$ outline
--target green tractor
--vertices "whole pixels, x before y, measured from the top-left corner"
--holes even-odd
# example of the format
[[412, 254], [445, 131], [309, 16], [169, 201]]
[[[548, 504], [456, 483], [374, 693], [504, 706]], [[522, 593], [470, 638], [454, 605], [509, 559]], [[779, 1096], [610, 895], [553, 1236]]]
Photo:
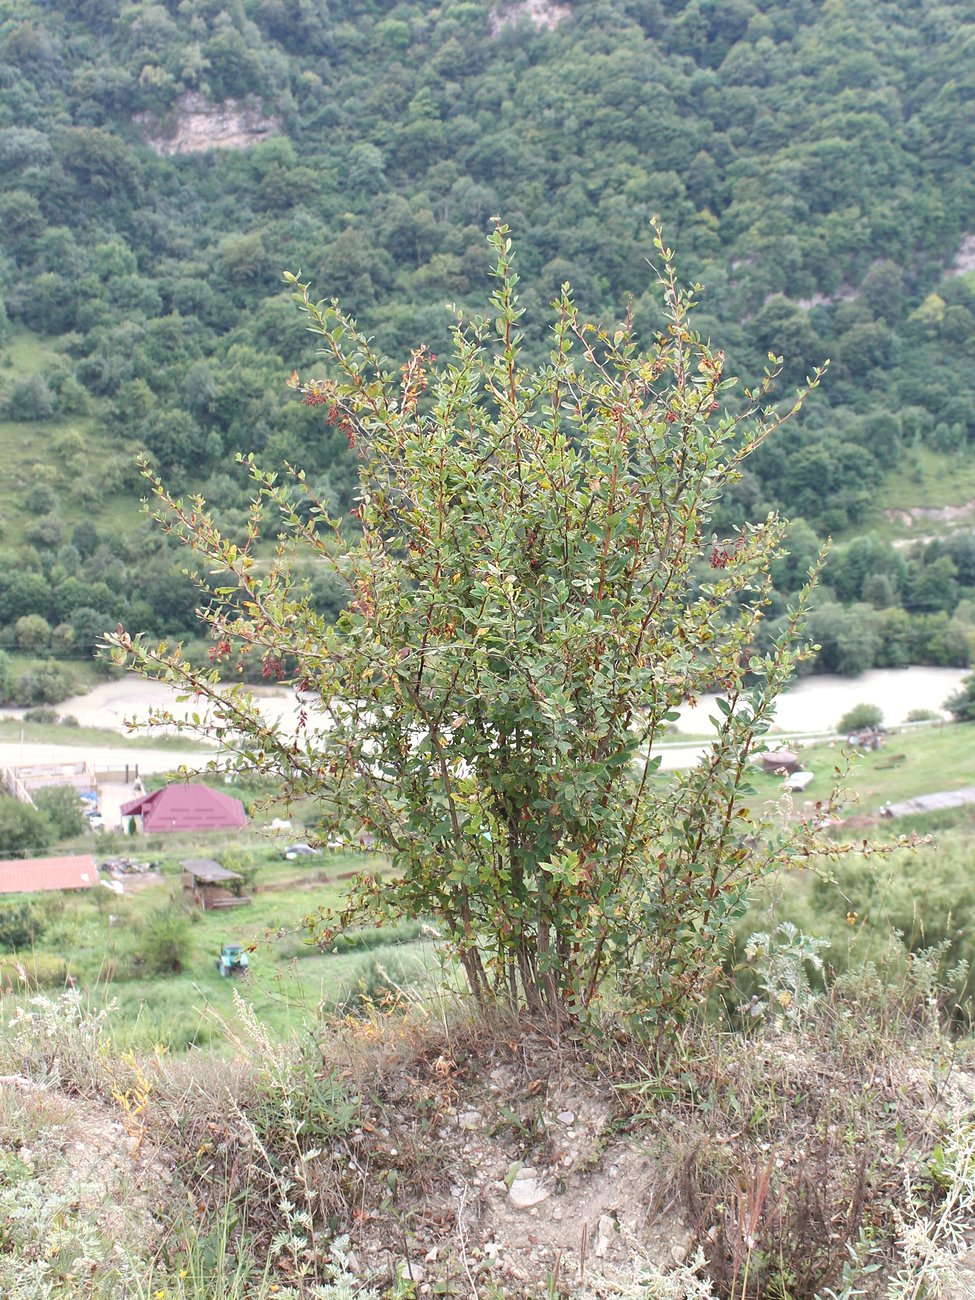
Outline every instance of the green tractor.
[[215, 960], [215, 965], [222, 978], [232, 977], [244, 974], [248, 967], [249, 963], [248, 957], [242, 946], [238, 944], [223, 944], [219, 958]]

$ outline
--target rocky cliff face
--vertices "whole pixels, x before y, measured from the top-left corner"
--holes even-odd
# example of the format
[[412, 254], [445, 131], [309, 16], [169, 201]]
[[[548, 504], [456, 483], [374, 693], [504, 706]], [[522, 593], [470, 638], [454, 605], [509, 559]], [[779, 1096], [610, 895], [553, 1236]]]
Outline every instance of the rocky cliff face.
[[975, 269], [975, 234], [969, 233], [963, 235], [959, 248], [951, 264], [947, 269], [945, 278], [957, 278]]
[[139, 114], [133, 119], [143, 128], [146, 144], [161, 156], [203, 152], [213, 149], [244, 149], [282, 130], [279, 118], [265, 116], [259, 105], [230, 99], [214, 104], [198, 93], [188, 92], [180, 97], [174, 112], [162, 120], [148, 113]]
[[495, 5], [490, 13], [490, 29], [493, 36], [504, 28], [515, 25], [523, 21], [529, 21], [539, 30], [550, 30], [571, 16], [571, 9], [567, 4], [557, 3], [553, 0], [508, 0], [508, 2]]

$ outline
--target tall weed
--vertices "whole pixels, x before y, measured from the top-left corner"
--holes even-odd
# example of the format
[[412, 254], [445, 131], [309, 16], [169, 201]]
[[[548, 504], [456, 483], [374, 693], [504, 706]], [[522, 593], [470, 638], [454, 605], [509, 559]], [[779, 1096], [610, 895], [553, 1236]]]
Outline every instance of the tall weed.
[[26, 1006], [17, 1006], [9, 1023], [10, 1033], [0, 1041], [0, 1048], [8, 1065], [32, 1081], [57, 1087], [66, 1092], [92, 1096], [106, 1091], [110, 1086], [108, 1023], [114, 1003], [100, 1009], [93, 1009], [79, 990], [69, 988], [56, 997], [34, 996]]
[[[960, 1260], [970, 1250], [970, 1239], [975, 1221], [975, 1123], [971, 1123], [936, 1146], [926, 1176], [908, 1189], [905, 1209], [897, 1212], [897, 1248], [901, 1267], [891, 1282], [885, 1300], [920, 1300], [924, 1297], [942, 1294], [948, 1286], [960, 1287], [966, 1284], [959, 1271]], [[969, 1272], [966, 1285], [974, 1284]]]

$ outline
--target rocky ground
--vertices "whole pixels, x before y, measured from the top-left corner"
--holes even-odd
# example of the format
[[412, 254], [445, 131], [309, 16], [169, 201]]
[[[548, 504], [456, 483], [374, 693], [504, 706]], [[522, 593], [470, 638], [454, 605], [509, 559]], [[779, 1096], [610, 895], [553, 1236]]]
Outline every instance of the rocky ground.
[[[486, 1060], [483, 1049], [457, 1042], [403, 1063], [378, 1082], [376, 1102], [349, 1143], [360, 1208], [353, 1236], [358, 1264], [366, 1277], [410, 1276], [422, 1296], [452, 1284], [458, 1294], [491, 1295], [490, 1285], [506, 1296], [614, 1294], [644, 1273], [665, 1273], [703, 1258], [718, 1295], [727, 1294], [748, 1258], [757, 1296], [776, 1294], [775, 1269], [796, 1278], [795, 1296], [812, 1296], [834, 1276], [856, 1222], [893, 1224], [894, 1210], [907, 1213], [911, 1186], [922, 1186], [937, 1134], [975, 1115], [975, 1064], [935, 1064], [909, 1054], [862, 1053], [785, 1033], [760, 1044], [733, 1036], [653, 1077], [621, 1055], [594, 1062], [543, 1038], [497, 1043]], [[956, 1244], [958, 1285], [942, 1294], [972, 1300], [975, 1263]]]
[[[975, 1227], [975, 1194], [954, 1203], [949, 1233], [939, 1228], [954, 1176], [949, 1140], [975, 1127], [975, 1059], [925, 1032], [876, 1025], [834, 1006], [828, 1017], [804, 1028], [769, 1026], [749, 1035], [703, 1031], [682, 1038], [664, 1062], [619, 1042], [594, 1051], [526, 1026], [384, 1024], [378, 1017], [346, 1022], [322, 1047], [321, 1065], [301, 1096], [283, 1098], [273, 1090], [285, 1077], [249, 1061], [182, 1060], [112, 1066], [120, 1083], [93, 1085], [88, 1096], [26, 1073], [0, 1077], [0, 1208], [25, 1207], [30, 1227], [0, 1229], [0, 1246], [20, 1252], [21, 1277], [50, 1257], [59, 1217], [151, 1270], [174, 1255], [177, 1224], [191, 1219], [202, 1229], [234, 1205], [266, 1256], [281, 1228], [281, 1193], [315, 1208], [317, 1251], [341, 1236], [350, 1277], [373, 1295], [482, 1297], [486, 1300], [700, 1297], [809, 1300], [838, 1284], [843, 1261], [866, 1244], [883, 1271], [868, 1276], [861, 1295], [887, 1297], [879, 1280], [909, 1263], [906, 1241], [937, 1259], [940, 1288], [906, 1293], [962, 1300], [975, 1297], [975, 1256], [966, 1253]], [[275, 1258], [269, 1295], [300, 1284], [293, 1255]], [[323, 1113], [313, 1106], [323, 1080], [332, 1089]], [[294, 1139], [308, 1154], [297, 1177]]]

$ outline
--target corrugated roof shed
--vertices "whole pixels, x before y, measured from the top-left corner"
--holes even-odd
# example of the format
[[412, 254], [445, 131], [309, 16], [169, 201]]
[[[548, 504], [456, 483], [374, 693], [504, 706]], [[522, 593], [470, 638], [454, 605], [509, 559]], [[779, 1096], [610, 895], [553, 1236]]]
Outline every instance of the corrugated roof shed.
[[243, 879], [242, 875], [225, 868], [213, 859], [190, 859], [181, 861], [181, 864], [187, 872], [197, 880], [206, 883], [220, 883], [230, 881], [238, 881]]
[[936, 811], [975, 803], [975, 787], [967, 787], [954, 791], [938, 792], [895, 803], [887, 803], [882, 810], [883, 816], [894, 817]]
[[63, 857], [0, 861], [0, 894], [15, 893], [31, 893], [58, 890], [74, 890], [90, 888], [97, 883], [98, 877], [93, 858], [89, 854]]
[[241, 801], [202, 784], [173, 784], [150, 794], [143, 795], [122, 805], [120, 811], [123, 816], [142, 816], [144, 830], [148, 833], [189, 830], [235, 829], [246, 826], [247, 820]]

